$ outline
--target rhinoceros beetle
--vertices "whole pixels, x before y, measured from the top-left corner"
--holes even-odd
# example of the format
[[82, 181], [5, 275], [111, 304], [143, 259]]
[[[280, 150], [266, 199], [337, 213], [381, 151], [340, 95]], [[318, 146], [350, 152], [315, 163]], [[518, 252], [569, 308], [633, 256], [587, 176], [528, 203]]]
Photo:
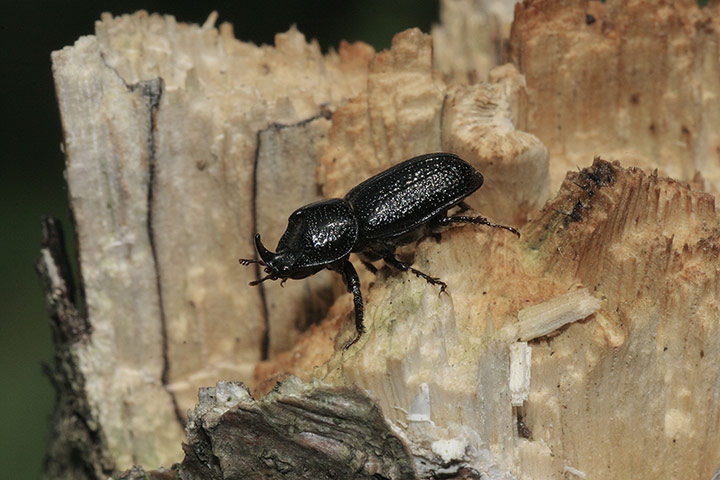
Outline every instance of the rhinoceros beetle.
[[450, 223], [469, 223], [486, 225], [507, 230], [520, 236], [514, 228], [495, 224], [480, 216], [447, 215], [449, 209], [457, 206], [468, 209], [463, 200], [482, 186], [483, 180], [481, 173], [457, 156], [449, 153], [433, 153], [416, 157], [398, 164], [366, 180], [348, 192], [343, 199], [335, 198], [317, 202], [301, 207], [290, 215], [286, 230], [273, 253], [262, 244], [260, 234], [255, 234], [255, 244], [261, 260], [240, 258], [241, 265], [258, 264], [264, 267], [266, 276], [249, 284], [255, 286], [267, 280], [303, 279], [325, 268], [338, 272], [343, 276], [348, 292], [353, 292], [355, 313], [356, 335], [344, 348], [348, 348], [358, 340], [364, 331], [363, 320], [363, 305], [358, 274], [349, 259], [350, 253], [358, 253], [362, 263], [374, 274], [378, 270], [369, 262], [383, 259], [385, 263], [398, 270], [411, 272], [445, 291], [447, 285], [439, 279], [428, 275], [399, 260], [394, 253], [398, 246], [410, 243]]

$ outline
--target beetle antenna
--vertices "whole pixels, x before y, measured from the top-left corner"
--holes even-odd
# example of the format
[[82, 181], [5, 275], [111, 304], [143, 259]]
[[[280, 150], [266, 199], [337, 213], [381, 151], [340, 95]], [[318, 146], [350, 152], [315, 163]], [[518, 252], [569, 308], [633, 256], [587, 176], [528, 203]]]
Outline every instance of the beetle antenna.
[[266, 266], [265, 262], [261, 260], [249, 259], [239, 259], [239, 263], [244, 266], [246, 266], [252, 264], [258, 264], [262, 266]]
[[269, 274], [264, 277], [258, 280], [250, 282], [249, 285], [254, 286], [258, 285], [263, 282], [267, 280], [277, 280], [278, 277], [275, 276], [271, 274]]

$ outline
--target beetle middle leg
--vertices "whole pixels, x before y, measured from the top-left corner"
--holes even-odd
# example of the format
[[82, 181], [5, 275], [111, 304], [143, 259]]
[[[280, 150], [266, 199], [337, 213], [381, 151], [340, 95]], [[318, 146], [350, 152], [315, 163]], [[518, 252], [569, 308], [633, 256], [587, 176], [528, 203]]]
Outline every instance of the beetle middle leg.
[[520, 237], [520, 233], [515, 228], [508, 226], [496, 224], [483, 217], [479, 216], [474, 217], [463, 215], [454, 215], [452, 216], [447, 216], [438, 218], [433, 221], [433, 225], [442, 226], [452, 223], [466, 223], [486, 225], [492, 227], [506, 230], [511, 232]]
[[380, 259], [380, 257], [372, 256], [366, 254], [360, 253], [362, 254], [358, 254], [358, 258], [366, 269], [373, 274], [377, 275], [378, 269], [371, 262], [375, 261]]
[[440, 293], [446, 292], [447, 284], [436, 277], [431, 276], [410, 266], [399, 260], [392, 254], [388, 254], [383, 257], [383, 260], [389, 265], [401, 271], [409, 271], [417, 276], [426, 280], [429, 284], [436, 285], [440, 285], [441, 288]]
[[363, 259], [360, 259], [361, 263], [363, 264], [365, 268], [373, 274], [377, 274], [378, 270], [372, 263]]
[[366, 269], [372, 273], [376, 275], [378, 271], [377, 267], [376, 267], [371, 263], [381, 259], [383, 257], [371, 251], [366, 251], [364, 252], [358, 252], [357, 255], [359, 259]]
[[464, 201], [462, 201], [457, 205], [458, 209], [457, 213], [463, 213], [471, 209], [471, 207]]

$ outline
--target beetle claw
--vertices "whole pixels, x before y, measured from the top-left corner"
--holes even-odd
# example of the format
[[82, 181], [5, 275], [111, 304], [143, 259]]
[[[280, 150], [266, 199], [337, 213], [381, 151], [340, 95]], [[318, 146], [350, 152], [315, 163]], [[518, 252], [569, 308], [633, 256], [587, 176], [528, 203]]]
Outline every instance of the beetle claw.
[[499, 225], [496, 227], [505, 229], [513, 233], [514, 233], [519, 239], [521, 235], [519, 231], [518, 231], [514, 228], [509, 226]]
[[356, 329], [356, 333], [354, 337], [344, 345], [343, 350], [347, 350], [359, 340], [362, 335], [365, 331], [364, 327], [360, 327], [359, 329]]
[[248, 285], [254, 286], [258, 285], [263, 282], [267, 280], [277, 280], [278, 277], [275, 276], [271, 274], [269, 274], [264, 277], [258, 280], [253, 281], [248, 283], [250, 284]]
[[358, 341], [360, 337], [359, 335], [355, 335], [354, 338], [344, 345], [343, 350], [347, 350], [354, 344]]

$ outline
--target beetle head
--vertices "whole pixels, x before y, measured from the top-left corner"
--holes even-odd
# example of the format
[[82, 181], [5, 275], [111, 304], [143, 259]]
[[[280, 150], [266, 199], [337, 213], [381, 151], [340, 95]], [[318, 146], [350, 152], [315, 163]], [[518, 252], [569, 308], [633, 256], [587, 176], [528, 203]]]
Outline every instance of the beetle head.
[[298, 279], [304, 278], [311, 275], [317, 271], [317, 269], [299, 268], [296, 265], [299, 255], [291, 249], [282, 249], [276, 253], [269, 250], [262, 244], [260, 234], [256, 234], [255, 237], [256, 248], [262, 260], [262, 264], [265, 268], [266, 276], [259, 280], [251, 283], [252, 285], [256, 285], [266, 280], [289, 279], [287, 278]]
[[254, 263], [264, 267], [266, 276], [250, 284], [256, 285], [267, 280], [301, 279], [313, 275], [321, 270], [347, 258], [357, 241], [358, 227], [350, 205], [342, 199], [329, 199], [310, 204], [296, 210], [288, 219], [288, 226], [278, 243], [276, 252], [269, 251], [263, 244], [259, 234], [255, 234], [255, 245], [261, 260], [240, 259], [240, 264], [247, 265]]

